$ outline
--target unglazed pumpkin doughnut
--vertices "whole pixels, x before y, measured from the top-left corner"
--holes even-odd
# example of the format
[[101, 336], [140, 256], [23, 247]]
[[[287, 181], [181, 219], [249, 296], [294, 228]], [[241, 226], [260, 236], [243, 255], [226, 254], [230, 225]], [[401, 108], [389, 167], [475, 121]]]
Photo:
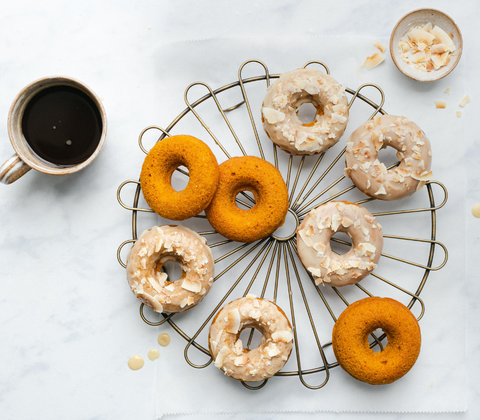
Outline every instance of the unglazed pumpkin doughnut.
[[[333, 350], [336, 358], [341, 367], [354, 378], [373, 385], [389, 384], [404, 376], [414, 365], [419, 355], [421, 344], [421, 334], [419, 325], [415, 317], [408, 308], [399, 302], [390, 298], [370, 297], [354, 303], [347, 307], [337, 320], [333, 329], [332, 342]], [[369, 347], [368, 336], [378, 328], [382, 329], [387, 336], [388, 344], [381, 352], [376, 353]]]
[[[214, 262], [212, 252], [206, 244], [206, 240], [194, 231], [182, 226], [170, 226], [156, 226], [149, 230], [142, 233], [129, 252], [127, 259], [127, 279], [131, 289], [138, 299], [157, 312], [175, 313], [182, 312], [195, 306], [203, 299], [210, 289], [213, 283], [214, 271]], [[168, 275], [160, 270], [167, 261], [173, 261], [179, 263], [182, 269], [182, 277], [174, 282], [168, 281]]]
[[[252, 295], [235, 300], [224, 306], [216, 315], [210, 327], [209, 334], [209, 348], [216, 367], [222, 370], [229, 376], [237, 380], [253, 382], [268, 379], [282, 369], [290, 355], [293, 343], [293, 334], [290, 322], [283, 311], [274, 303], [265, 299], [258, 298]], [[241, 331], [246, 328], [255, 328], [263, 335], [261, 344], [257, 347], [248, 351], [243, 346], [240, 336]]]
[[[432, 179], [431, 165], [432, 155], [430, 142], [421, 129], [414, 123], [407, 118], [389, 115], [377, 116], [373, 119], [364, 123], [352, 133], [347, 143], [346, 154], [346, 175], [350, 177], [357, 188], [368, 196], [382, 200], [397, 200], [409, 196], [423, 187], [426, 181]], [[385, 165], [378, 160], [378, 151], [388, 146], [392, 147], [397, 150], [397, 157], [401, 162], [399, 166], [387, 171]]]
[[[142, 192], [147, 203], [158, 215], [171, 220], [184, 220], [200, 213], [208, 206], [215, 192], [218, 183], [219, 175], [217, 160], [211, 150], [203, 141], [188, 135], [179, 135], [166, 138], [156, 143], [145, 158], [140, 177]], [[185, 189], [177, 191], [171, 186], [171, 178], [174, 170], [183, 165], [189, 169], [189, 182]]]
[[[305, 68], [283, 73], [268, 89], [262, 107], [262, 119], [266, 133], [275, 144], [288, 153], [295, 155], [311, 155], [323, 152], [338, 142], [345, 130], [348, 120], [348, 102], [345, 92], [345, 86], [341, 86], [330, 76], [314, 68]], [[311, 103], [317, 110], [314, 121], [307, 124], [302, 123], [297, 113], [299, 107], [305, 103]]]
[[[335, 286], [341, 286], [357, 283], [369, 274], [376, 267], [382, 251], [383, 243], [382, 227], [368, 210], [361, 206], [345, 201], [340, 202], [332, 201], [312, 210], [305, 218], [297, 229], [297, 247], [299, 258], [306, 269], [315, 279], [316, 284]], [[346, 254], [338, 255], [331, 250], [330, 239], [337, 232], [345, 232], [352, 239], [352, 247]]]
[[[262, 159], [253, 156], [232, 157], [219, 166], [220, 176], [218, 187], [212, 201], [205, 211], [206, 216], [214, 229], [227, 238], [238, 242], [252, 242], [269, 236], [280, 226], [284, 223], [289, 204], [287, 187], [279, 171], [273, 165]], [[242, 191], [249, 191], [254, 194], [256, 204], [249, 210], [240, 209], [235, 202], [236, 195]]]

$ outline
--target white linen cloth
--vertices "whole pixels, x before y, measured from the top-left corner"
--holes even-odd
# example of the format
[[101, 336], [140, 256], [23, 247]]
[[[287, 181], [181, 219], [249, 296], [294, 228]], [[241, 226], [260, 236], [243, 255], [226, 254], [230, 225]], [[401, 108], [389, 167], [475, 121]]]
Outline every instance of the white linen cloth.
[[[158, 120], [150, 122], [164, 128], [186, 107], [182, 97], [185, 89], [191, 82], [202, 81], [214, 89], [237, 80], [238, 69], [245, 60], [256, 59], [264, 61], [273, 75], [299, 67], [311, 60], [324, 61], [337, 81], [355, 90], [364, 83], [375, 83], [384, 90], [386, 98], [384, 108], [389, 114], [404, 115], [418, 124], [432, 141], [434, 179], [447, 186], [449, 197], [447, 204], [437, 212], [437, 239], [448, 247], [449, 261], [444, 268], [431, 274], [421, 295], [427, 310], [420, 324], [422, 331], [422, 350], [416, 365], [404, 378], [388, 386], [371, 386], [354, 380], [338, 367], [331, 370], [329, 382], [321, 389], [312, 391], [304, 387], [297, 378], [273, 378], [260, 391], [250, 391], [237, 382], [223, 375], [213, 364], [203, 369], [193, 369], [184, 360], [185, 341], [167, 325], [160, 328], [172, 335], [172, 342], [158, 362], [157, 387], [157, 418], [167, 414], [298, 412], [330, 411], [335, 412], [457, 412], [466, 410], [465, 307], [465, 225], [463, 211], [465, 203], [465, 171], [460, 158], [464, 157], [463, 120], [455, 115], [460, 99], [465, 95], [462, 62], [449, 77], [435, 83], [423, 84], [410, 80], [398, 72], [387, 51], [385, 62], [371, 71], [360, 67], [366, 57], [378, 51], [373, 44], [374, 39], [388, 46], [388, 40], [369, 37], [323, 36], [288, 38], [223, 38], [163, 45], [156, 51], [157, 69], [162, 82], [158, 93]], [[211, 292], [198, 308], [176, 317], [189, 334], [193, 334], [247, 264], [241, 264], [216, 282]], [[429, 212], [379, 219], [387, 234], [429, 238]], [[222, 163], [226, 158], [191, 113], [171, 130], [171, 134], [192, 134], [206, 141]], [[406, 277], [414, 272], [418, 281], [419, 271], [382, 258], [377, 271], [389, 279], [398, 280], [400, 268]], [[353, 104], [349, 125], [336, 150], [341, 150], [350, 133], [371, 114], [372, 109]], [[422, 192], [397, 204], [371, 203], [372, 210], [424, 207], [426, 193]], [[258, 155], [249, 123], [239, 117], [236, 129], [248, 152]], [[210, 122], [212, 131], [217, 134], [233, 156], [240, 154], [219, 117]], [[390, 243], [389, 254], [424, 263], [424, 247], [418, 254], [403, 244]], [[256, 103], [251, 103], [254, 116], [258, 121], [262, 94], [255, 91]], [[316, 324], [324, 324], [331, 335], [332, 320], [324, 310], [324, 318], [315, 318]], [[262, 67], [253, 65], [245, 69], [244, 78], [262, 74]], [[196, 87], [189, 93], [190, 103], [208, 92]], [[244, 281], [225, 302], [241, 297], [245, 289]], [[360, 92], [379, 104], [380, 96], [374, 89]], [[188, 354], [197, 363], [206, 362], [206, 357], [191, 349]], [[221, 105], [226, 108], [238, 102], [238, 95], [227, 96]], [[257, 125], [265, 150], [272, 150], [261, 125]], [[290, 317], [287, 296], [279, 296], [279, 303]], [[434, 100], [447, 100], [447, 109], [435, 109]], [[303, 354], [304, 367], [313, 367], [315, 359]], [[434, 267], [443, 260], [442, 250], [437, 246]], [[319, 376], [313, 375], [304, 379], [313, 384], [323, 381]], [[200, 344], [206, 347], [207, 324], [199, 339]], [[444, 194], [435, 186], [436, 204], [441, 202]], [[193, 222], [192, 227], [208, 230], [206, 223]], [[397, 297], [380, 287], [378, 295]], [[327, 331], [320, 338], [323, 344], [331, 340]], [[335, 178], [341, 175], [342, 164], [335, 166]], [[300, 306], [296, 305], [296, 316], [302, 320]], [[297, 366], [289, 362], [285, 369], [294, 370]], [[334, 360], [332, 352], [326, 351], [329, 362]], [[254, 270], [250, 270], [245, 277], [249, 282]], [[237, 117], [233, 111], [229, 116], [234, 123]], [[279, 151], [280, 162], [285, 162], [285, 156]], [[412, 311], [418, 316], [418, 303]], [[281, 285], [279, 290], [285, 292], [285, 286]], [[449, 86], [450, 94], [444, 92]]]

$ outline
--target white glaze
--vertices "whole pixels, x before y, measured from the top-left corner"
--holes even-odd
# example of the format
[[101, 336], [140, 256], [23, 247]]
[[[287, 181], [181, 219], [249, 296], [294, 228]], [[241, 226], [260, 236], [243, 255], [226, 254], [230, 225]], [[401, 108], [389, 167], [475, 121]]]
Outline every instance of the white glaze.
[[[203, 238], [195, 232], [183, 226], [167, 226], [156, 227], [142, 233], [130, 251], [127, 258], [127, 279], [132, 290], [137, 298], [157, 312], [177, 313], [189, 309], [199, 303], [210, 289], [213, 283], [214, 267], [213, 256], [210, 249]], [[167, 274], [159, 270], [167, 261], [175, 261], [180, 263], [183, 273], [182, 278], [173, 282], [167, 281]]]
[[[330, 76], [314, 68], [306, 68], [283, 73], [269, 88], [263, 102], [262, 109], [262, 119], [265, 131], [271, 140], [283, 150], [294, 155], [311, 155], [323, 152], [338, 142], [345, 130], [348, 119], [348, 103], [345, 92], [345, 87], [340, 85]], [[313, 124], [302, 124], [297, 114], [298, 108], [305, 103], [312, 103], [318, 111]]]
[[[382, 227], [367, 209], [358, 205], [346, 202], [338, 202], [332, 201], [313, 210], [305, 218], [297, 229], [297, 246], [299, 258], [307, 270], [315, 279], [316, 284], [321, 284], [333, 286], [341, 286], [357, 283], [373, 271], [376, 267], [380, 257], [383, 245]], [[337, 232], [345, 232], [352, 238], [352, 247], [346, 254], [338, 255], [331, 250], [330, 239]]]
[[[246, 297], [235, 300], [224, 306], [216, 316], [210, 327], [209, 334], [209, 347], [215, 362], [215, 366], [223, 370], [226, 374], [235, 379], [252, 382], [265, 380], [279, 372], [287, 361], [293, 347], [293, 333], [289, 322], [284, 313], [280, 311], [277, 305], [265, 299], [260, 299], [250, 294]], [[255, 328], [263, 334], [261, 345], [248, 351], [243, 348], [243, 342], [239, 339], [241, 331], [246, 328]]]
[[[430, 142], [423, 132], [417, 125], [407, 118], [390, 115], [382, 115], [368, 121], [363, 124], [352, 133], [348, 141], [345, 155], [346, 161], [345, 175], [350, 177], [358, 189], [371, 197], [383, 200], [398, 200], [411, 195], [416, 191], [422, 188], [426, 181], [432, 179], [431, 165], [432, 157]], [[378, 159], [378, 151], [388, 146], [392, 147], [397, 150], [397, 157], [401, 162], [398, 167], [388, 170]]]

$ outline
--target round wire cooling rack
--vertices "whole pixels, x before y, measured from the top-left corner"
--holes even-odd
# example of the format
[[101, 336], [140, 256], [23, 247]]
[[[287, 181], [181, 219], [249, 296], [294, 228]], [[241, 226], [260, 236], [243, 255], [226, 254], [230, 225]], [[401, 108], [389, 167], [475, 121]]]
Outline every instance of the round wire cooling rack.
[[[194, 368], [205, 368], [213, 362], [208, 348], [206, 327], [218, 311], [228, 301], [258, 290], [258, 295], [276, 302], [283, 298], [283, 308], [288, 307], [293, 328], [295, 349], [287, 364], [277, 377], [298, 377], [302, 384], [309, 389], [320, 389], [328, 382], [331, 369], [339, 365], [330, 354], [331, 332], [338, 315], [352, 302], [367, 296], [384, 295], [402, 301], [421, 320], [426, 306], [420, 297], [430, 273], [441, 269], [447, 263], [448, 255], [446, 247], [436, 239], [437, 223], [437, 211], [445, 205], [448, 195], [445, 186], [437, 181], [427, 181], [424, 188], [415, 194], [416, 199], [408, 202], [420, 205], [410, 209], [397, 209], [401, 203], [382, 202], [363, 196], [343, 174], [342, 156], [345, 152], [345, 147], [334, 157], [331, 151], [314, 156], [296, 157], [277, 152], [277, 148], [265, 135], [263, 142], [272, 144], [271, 157], [276, 167], [282, 171], [289, 191], [289, 208], [287, 216], [293, 229], [285, 234], [277, 231], [269, 237], [252, 243], [240, 244], [224, 238], [208, 244], [214, 253], [216, 271], [222, 269], [215, 277], [212, 290], [198, 307], [204, 307], [199, 313], [196, 309], [179, 314], [162, 314], [162, 321], [151, 321], [144, 315], [144, 304], [140, 304], [140, 315], [148, 325], [157, 326], [167, 323], [187, 342], [184, 353], [187, 363]], [[313, 208], [340, 197], [368, 207], [374, 216], [385, 218], [384, 230], [400, 226], [401, 230], [422, 233], [424, 237], [402, 236], [384, 233], [384, 237], [393, 243], [392, 249], [401, 254], [406, 251], [424, 259], [424, 264], [384, 252], [377, 269], [359, 283], [341, 288], [316, 286], [314, 279], [298, 260], [295, 231], [302, 220]], [[166, 129], [150, 125], [139, 134], [139, 146], [144, 153], [149, 153], [143, 144], [144, 134], [150, 130], [160, 130], [159, 141], [170, 135], [171, 130], [188, 115], [193, 115], [227, 157], [231, 157], [225, 145], [213, 131], [223, 120], [237, 147], [244, 156], [247, 152], [229, 117], [233, 111], [242, 115], [244, 125], [251, 126], [260, 156], [268, 161], [251, 107], [247, 86], [252, 86], [253, 92], [264, 94], [272, 79], [278, 78], [280, 74], [270, 74], [266, 65], [259, 60], [249, 60], [241, 65], [238, 72], [238, 80], [213, 90], [207, 84], [200, 82], [192, 83], [186, 88], [184, 96], [187, 108], [176, 117]], [[138, 214], [153, 213], [152, 209], [139, 207], [141, 189], [139, 181], [129, 179], [120, 185], [116, 196], [122, 207], [132, 212], [132, 238], [123, 242], [117, 250], [118, 262], [126, 268], [121, 256], [124, 247], [137, 241]], [[373, 84], [364, 84], [356, 90], [345, 88], [350, 96], [349, 109], [352, 116], [352, 104], [360, 102], [374, 109], [371, 119], [377, 114], [386, 114], [383, 108], [385, 96], [381, 88]], [[239, 103], [226, 108], [220, 105], [219, 94], [238, 90], [241, 95]], [[378, 330], [371, 334], [370, 347], [376, 351], [382, 350], [386, 342], [386, 334]], [[334, 252], [343, 253], [351, 244], [348, 237], [342, 238], [336, 235], [330, 239]], [[128, 183], [136, 186], [132, 207], [126, 205], [121, 197], [122, 190]], [[265, 70], [263, 75], [243, 78], [242, 73], [247, 64], [260, 65]], [[237, 195], [237, 205], [242, 208], [252, 208], [256, 203], [247, 191]], [[200, 115], [200, 105], [210, 103], [216, 114], [210, 125]], [[191, 104], [187, 96], [194, 86], [206, 88], [209, 92]], [[258, 331], [251, 329], [242, 339], [247, 350], [253, 347], [258, 339]], [[380, 104], [376, 103], [360, 92], [366, 88], [376, 89], [381, 97]], [[443, 249], [443, 260], [433, 267], [436, 247]], [[210, 227], [197, 233], [210, 238], [220, 235]], [[207, 360], [202, 363], [192, 362], [191, 348]], [[266, 380], [260, 384], [242, 383], [248, 389], [257, 390], [266, 385]], [[320, 61], [311, 61], [302, 66], [319, 65], [330, 75], [328, 67]], [[201, 223], [207, 223], [205, 215], [199, 215], [194, 218]], [[308, 383], [306, 378], [319, 376], [315, 384]], [[187, 171], [177, 167], [177, 173], [188, 177]], [[223, 285], [215, 296], [209, 297], [219, 284]], [[440, 192], [441, 204], [435, 204], [435, 198]], [[387, 267], [386, 274], [381, 273], [381, 267]], [[239, 285], [244, 286], [243, 293], [238, 292]], [[400, 162], [394, 162], [387, 169], [394, 167]], [[307, 359], [308, 368], [301, 359]], [[389, 280], [392, 275], [396, 281]]]

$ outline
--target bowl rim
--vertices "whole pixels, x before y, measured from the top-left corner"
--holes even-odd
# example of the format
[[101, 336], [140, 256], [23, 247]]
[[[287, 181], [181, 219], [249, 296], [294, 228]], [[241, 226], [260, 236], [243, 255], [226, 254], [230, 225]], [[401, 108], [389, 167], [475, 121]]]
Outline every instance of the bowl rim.
[[[442, 79], [448, 75], [454, 70], [458, 63], [462, 55], [463, 51], [463, 37], [459, 27], [451, 17], [444, 12], [437, 9], [431, 8], [420, 8], [409, 12], [400, 18], [394, 27], [391, 33], [389, 47], [392, 60], [399, 71], [406, 76], [416, 81], [423, 82], [432, 82], [437, 81]], [[419, 12], [424, 12], [426, 11], [431, 11], [442, 15], [450, 21], [456, 29], [458, 33], [459, 45], [459, 51], [453, 64], [447, 72], [441, 76], [436, 78], [425, 80], [421, 80], [413, 75], [412, 74], [408, 74], [402, 70], [397, 62], [397, 60], [393, 51], [393, 42], [394, 36], [397, 30], [399, 25], [408, 17]]]

